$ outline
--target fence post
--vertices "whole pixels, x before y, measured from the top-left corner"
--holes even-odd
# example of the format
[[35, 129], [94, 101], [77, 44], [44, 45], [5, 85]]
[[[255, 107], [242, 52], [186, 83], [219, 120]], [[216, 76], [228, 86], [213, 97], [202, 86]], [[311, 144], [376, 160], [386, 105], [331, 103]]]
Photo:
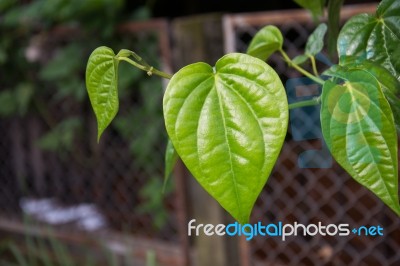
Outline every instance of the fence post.
[[[222, 16], [219, 14], [208, 14], [198, 16], [175, 19], [172, 24], [173, 43], [174, 43], [173, 55], [175, 68], [177, 70], [185, 65], [201, 61], [213, 65], [223, 54]], [[206, 265], [225, 266], [233, 266], [240, 265], [239, 250], [239, 238], [233, 237], [207, 236], [200, 234], [201, 235], [191, 238], [194, 249], [194, 256], [191, 265], [198, 266]], [[224, 224], [229, 220], [226, 213], [219, 205], [197, 182], [194, 178], [187, 176], [187, 186], [186, 190], [188, 194], [189, 210], [188, 220], [185, 225], [192, 219], [196, 219], [196, 224], [204, 223], [217, 224], [221, 223]]]

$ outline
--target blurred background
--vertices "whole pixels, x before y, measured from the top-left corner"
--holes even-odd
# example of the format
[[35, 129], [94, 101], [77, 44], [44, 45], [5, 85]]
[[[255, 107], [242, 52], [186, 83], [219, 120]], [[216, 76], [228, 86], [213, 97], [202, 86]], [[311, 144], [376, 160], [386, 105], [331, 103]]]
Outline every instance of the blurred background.
[[[104, 0], [0, 0], [0, 131], [0, 265], [204, 265], [400, 265], [400, 220], [369, 192], [358, 185], [333, 161], [321, 139], [318, 106], [292, 110], [288, 136], [279, 160], [253, 211], [251, 222], [277, 223], [346, 223], [356, 226], [381, 224], [385, 231], [384, 237], [292, 237], [283, 242], [279, 239], [258, 237], [249, 242], [241, 238], [187, 237], [187, 222], [196, 218], [198, 223], [228, 223], [233, 221], [199, 186], [179, 162], [163, 193], [165, 136], [162, 112], [162, 98], [166, 82], [124, 64], [120, 65], [119, 80], [120, 111], [98, 144], [96, 122], [87, 96], [84, 78], [87, 59], [96, 47], [106, 45], [117, 51], [122, 48], [132, 49], [152, 65], [171, 74], [190, 62], [203, 61], [212, 64], [226, 52], [245, 52], [251, 38], [263, 25], [274, 24], [280, 28], [285, 38], [285, 49], [291, 57], [302, 54], [309, 34], [316, 28], [316, 22], [309, 13], [292, 1], [236, 1], [220, 0], [172, 1], [150, 0], [144, 1]], [[287, 67], [277, 54], [268, 61], [281, 76], [286, 85], [289, 101], [294, 102], [319, 95], [321, 88]], [[354, 14], [375, 11], [377, 1], [348, 0], [342, 13], [342, 23]], [[324, 52], [318, 56], [321, 71], [334, 61]]]

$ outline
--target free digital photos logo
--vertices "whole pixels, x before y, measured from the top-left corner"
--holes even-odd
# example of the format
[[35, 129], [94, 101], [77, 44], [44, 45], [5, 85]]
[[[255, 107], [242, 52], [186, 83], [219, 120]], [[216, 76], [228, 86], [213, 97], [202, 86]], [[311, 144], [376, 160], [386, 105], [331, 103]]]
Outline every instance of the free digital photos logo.
[[247, 241], [249, 241], [257, 236], [262, 237], [279, 237], [284, 242], [289, 236], [314, 236], [318, 235], [325, 236], [348, 236], [352, 234], [359, 236], [369, 236], [376, 237], [384, 235], [384, 230], [382, 226], [378, 225], [368, 226], [350, 227], [350, 225], [345, 223], [323, 225], [321, 221], [316, 224], [310, 224], [306, 225], [301, 223], [295, 222], [292, 224], [285, 224], [281, 222], [264, 224], [260, 222], [253, 224], [240, 224], [237, 222], [226, 225], [222, 224], [212, 225], [214, 224], [196, 224], [196, 219], [191, 219], [188, 224], [188, 236], [198, 236], [201, 234], [208, 236], [226, 236], [245, 236]]

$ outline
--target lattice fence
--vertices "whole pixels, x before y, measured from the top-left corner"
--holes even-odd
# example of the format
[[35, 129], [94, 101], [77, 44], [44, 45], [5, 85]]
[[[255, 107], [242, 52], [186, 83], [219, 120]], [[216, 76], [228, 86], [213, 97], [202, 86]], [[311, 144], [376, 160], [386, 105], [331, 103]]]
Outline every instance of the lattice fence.
[[[389, 208], [384, 205], [370, 192], [351, 179], [331, 157], [323, 141], [319, 121], [319, 107], [304, 107], [290, 111], [289, 133], [279, 160], [266, 186], [258, 200], [251, 219], [254, 222], [275, 223], [279, 222], [292, 224], [296, 221], [305, 224], [334, 224], [347, 223], [351, 226], [378, 225], [384, 227], [384, 236], [379, 237], [351, 235], [347, 237], [320, 236], [306, 237], [302, 235], [290, 237], [283, 241], [278, 238], [255, 237], [250, 243], [249, 257], [252, 265], [398, 265], [400, 261], [400, 220]], [[302, 54], [308, 37], [315, 27], [309, 15], [305, 12], [284, 11], [263, 13], [226, 16], [224, 22], [226, 52], [245, 52], [250, 40], [261, 27], [270, 24], [275, 25], [281, 30], [284, 37], [284, 48], [292, 58], [297, 55]], [[268, 61], [283, 79], [288, 95], [289, 103], [312, 98], [321, 94], [321, 87], [288, 68], [278, 54], [274, 54]], [[374, 12], [375, 6], [346, 7], [341, 15], [343, 20], [354, 14], [364, 12]], [[331, 64], [323, 52], [319, 57], [321, 67]]]
[[[118, 115], [99, 142], [96, 141], [97, 132], [95, 119], [85, 92], [84, 77], [84, 69], [92, 44], [90, 43], [86, 54], [76, 55], [82, 68], [81, 74], [74, 88], [83, 94], [83, 100], [78, 101], [73, 97], [60, 95], [60, 90], [52, 83], [44, 83], [48, 91], [35, 98], [34, 105], [28, 115], [21, 117], [16, 116], [0, 120], [0, 129], [2, 133], [0, 140], [0, 219], [8, 222], [13, 220], [17, 224], [22, 224], [26, 217], [42, 225], [51, 225], [60, 233], [71, 234], [94, 235], [106, 232], [114, 232], [167, 243], [171, 246], [178, 246], [177, 212], [173, 180], [172, 178], [163, 194], [164, 166], [164, 154], [166, 139], [162, 114], [162, 104], [163, 86], [160, 78], [149, 78], [147, 74], [124, 64], [120, 65], [120, 106]], [[155, 66], [170, 73], [171, 63], [169, 55], [168, 25], [165, 20], [154, 20], [149, 22], [129, 23], [120, 26], [119, 31], [123, 32], [123, 37], [116, 35], [114, 50], [125, 48], [140, 52], [144, 59]], [[62, 51], [71, 38], [80, 38], [86, 34], [76, 29], [56, 29], [41, 43], [47, 49], [39, 50], [48, 60]], [[32, 75], [43, 75], [32, 70]], [[109, 44], [99, 43], [96, 46]]]
[[[97, 145], [96, 140], [96, 125], [89, 105], [70, 99], [60, 100], [59, 95], [50, 92], [42, 101], [51, 116], [51, 121], [60, 122], [71, 116], [79, 116], [83, 119], [77, 124], [73, 144], [69, 149], [59, 149], [55, 151], [45, 151], [38, 146], [39, 139], [49, 130], [48, 117], [33, 115], [0, 120], [0, 128], [3, 133], [0, 143], [0, 219], [21, 222], [26, 214], [46, 224], [50, 219], [62, 233], [79, 232], [90, 230], [94, 233], [108, 231], [126, 232], [140, 237], [164, 240], [173, 245], [179, 245], [178, 231], [186, 232], [184, 219], [178, 219], [179, 212], [185, 212], [176, 197], [187, 192], [183, 187], [164, 196], [162, 192], [163, 158], [166, 136], [163, 128], [161, 112], [162, 85], [158, 78], [152, 79], [145, 78], [137, 87], [125, 80], [126, 90], [121, 91], [122, 100], [119, 116]], [[400, 265], [400, 220], [395, 214], [353, 180], [335, 163], [321, 139], [318, 106], [294, 109], [290, 114], [289, 133], [279, 160], [272, 175], [256, 204], [251, 221], [292, 223], [296, 221], [305, 224], [315, 223], [332, 224], [347, 223], [351, 226], [379, 225], [384, 228], [384, 237], [349, 236], [345, 237], [290, 237], [286, 239], [255, 237], [247, 247], [242, 244], [241, 249], [248, 249], [248, 258], [253, 265]], [[277, 11], [265, 13], [230, 15], [224, 17], [225, 52], [245, 51], [252, 37], [263, 25], [272, 24], [280, 27], [285, 39], [285, 49], [291, 57], [302, 53], [309, 33], [315, 28], [308, 13], [303, 11]], [[141, 23], [122, 26], [120, 31], [133, 33], [123, 43], [130, 47], [117, 47], [140, 51], [142, 56], [154, 64], [160, 64], [167, 67], [166, 71], [170, 72], [171, 59], [169, 55], [168, 33], [171, 29], [163, 22]], [[283, 78], [290, 103], [320, 95], [321, 88], [287, 67], [277, 54], [268, 61]], [[185, 265], [189, 257], [188, 242], [185, 242], [183, 254], [179, 252], [173, 256], [186, 258], [177, 262], [168, 257], [163, 265]], [[345, 19], [353, 14], [374, 10], [373, 6], [346, 7], [341, 18]], [[321, 54], [318, 59], [320, 68], [329, 65], [327, 57]], [[129, 75], [137, 75], [135, 70], [120, 69]], [[61, 39], [60, 43], [51, 43], [61, 47], [67, 40]], [[161, 55], [162, 62], [158, 62], [153, 55]], [[53, 215], [42, 216], [47, 211]], [[137, 76], [132, 79], [142, 80]]]

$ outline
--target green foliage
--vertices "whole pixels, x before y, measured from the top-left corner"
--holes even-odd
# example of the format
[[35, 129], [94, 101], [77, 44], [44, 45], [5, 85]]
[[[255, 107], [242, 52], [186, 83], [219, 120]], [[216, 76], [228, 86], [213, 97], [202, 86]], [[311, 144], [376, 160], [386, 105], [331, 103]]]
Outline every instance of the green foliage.
[[115, 55], [111, 48], [105, 47], [98, 47], [90, 56], [86, 71], [86, 86], [98, 123], [98, 140], [106, 127], [110, 124], [118, 111], [119, 106], [117, 90], [118, 80], [118, 65], [119, 61], [115, 59]]
[[[312, 14], [314, 18], [314, 20], [318, 20], [322, 15], [323, 17], [323, 10], [326, 0], [294, 0], [294, 2], [295, 2], [302, 7], [309, 10]], [[329, 0], [332, 1], [337, 1], [335, 0]]]
[[[98, 139], [99, 141], [102, 134], [114, 118], [117, 113], [119, 108], [118, 93], [118, 83], [119, 61], [125, 61], [143, 70], [147, 71], [147, 75], [158, 74], [161, 72], [155, 69], [135, 53], [123, 48], [116, 56], [112, 49], [103, 46], [95, 49], [89, 58], [86, 71], [86, 86], [90, 100], [96, 116], [98, 124]], [[134, 60], [130, 59], [131, 56]]]
[[400, 37], [400, 1], [394, 0], [384, 0], [378, 7], [375, 15], [363, 14], [358, 15], [350, 19], [345, 25], [339, 34], [338, 45], [338, 53], [341, 58], [348, 56], [356, 56], [373, 61], [385, 67], [398, 79], [400, 79], [400, 51], [399, 47]]
[[400, 133], [400, 81], [395, 78], [389, 71], [382, 66], [368, 60], [360, 60], [355, 57], [349, 57], [342, 61], [343, 66], [337, 65], [326, 71], [325, 74], [331, 76], [335, 77], [342, 78], [346, 76], [345, 72], [352, 70], [362, 70], [366, 71], [375, 77], [380, 84], [383, 92], [392, 109], [395, 121], [396, 128]]
[[88, 16], [90, 17], [94, 15], [101, 16], [103, 20], [112, 18], [118, 14], [118, 10], [123, 6], [124, 0], [88, 0], [84, 1], [76, 0], [35, 0], [31, 4], [27, 5], [14, 6], [16, 1], [8, 1], [10, 2], [15, 2], [11, 4], [4, 4], [4, 10], [8, 11], [4, 18], [5, 25], [11, 27], [22, 23], [26, 25], [42, 21], [45, 23], [54, 23], [67, 22], [79, 20], [85, 23], [89, 23], [90, 24]]
[[44, 82], [54, 83], [57, 88], [58, 88], [56, 96], [59, 100], [69, 96], [73, 97], [78, 101], [84, 100], [86, 96], [84, 89], [84, 85], [82, 82], [82, 77], [77, 75], [70, 75], [78, 72], [77, 70], [81, 71], [81, 57], [85, 56], [85, 48], [80, 44], [76, 43], [72, 43], [57, 51], [56, 55], [40, 69], [39, 76]]
[[215, 69], [204, 63], [198, 63], [184, 67], [171, 79], [164, 96], [164, 113], [167, 132], [178, 153], [185, 164], [200, 184], [236, 219], [242, 223], [247, 223], [253, 205], [268, 177], [277, 158], [286, 134], [288, 119], [287, 101], [283, 86], [275, 71], [262, 61], [253, 57], [242, 54], [229, 54], [220, 59], [216, 64]]
[[[200, 184], [240, 223], [247, 223], [254, 203], [267, 180], [281, 150], [287, 129], [288, 109], [321, 104], [321, 124], [324, 138], [334, 158], [356, 181], [371, 191], [400, 216], [398, 193], [398, 150], [396, 125], [399, 129], [400, 104], [399, 67], [399, 15], [400, 1], [383, 0], [378, 8], [376, 16], [360, 15], [350, 19], [339, 34], [338, 44], [340, 63], [324, 73], [332, 78], [325, 80], [319, 78], [314, 56], [322, 51], [327, 25], [319, 25], [308, 40], [304, 54], [292, 59], [283, 51], [283, 39], [279, 29], [273, 26], [264, 27], [255, 36], [248, 49], [249, 55], [239, 54], [228, 54], [221, 58], [214, 67], [204, 63], [195, 63], [184, 67], [172, 76], [165, 93], [163, 103], [165, 125], [172, 144], [179, 156]], [[287, 64], [315, 82], [323, 85], [322, 95], [313, 99], [288, 105], [283, 86], [277, 74], [264, 62], [273, 52], [279, 52]], [[133, 52], [121, 50], [120, 54], [108, 60], [123, 60], [144, 71], [166, 78], [171, 77], [145, 63]], [[325, 1], [295, 1], [313, 12], [316, 17], [321, 14]], [[171, 145], [166, 154], [166, 175], [169, 175], [175, 156]], [[336, 12], [328, 26], [334, 27], [342, 1], [329, 9]], [[308, 58], [312, 61], [313, 74], [300, 66]], [[89, 94], [97, 93], [103, 88], [88, 88]], [[108, 76], [98, 76], [97, 82]], [[93, 68], [94, 60], [87, 62]]]
[[327, 25], [323, 23], [319, 25], [309, 37], [307, 41], [304, 54], [296, 56], [292, 61], [291, 59], [291, 63], [295, 65], [300, 65], [304, 63], [308, 60], [310, 59], [312, 64], [312, 65], [315, 75], [318, 75], [316, 68], [315, 61], [315, 56], [322, 51], [322, 50], [324, 46], [324, 39], [327, 29]]
[[327, 25], [323, 23], [319, 25], [309, 37], [306, 44], [305, 50], [305, 54], [308, 56], [314, 56], [321, 52], [323, 48], [324, 44], [324, 37], [326, 33], [327, 29]]
[[397, 136], [392, 113], [390, 107], [383, 94], [380, 85], [374, 77], [366, 71], [360, 70], [349, 70], [339, 75], [345, 79], [343, 85], [334, 83], [330, 81], [325, 82], [322, 95], [321, 116], [322, 131], [326, 142], [335, 160], [358, 182], [369, 189], [400, 216], [400, 208], [398, 196], [398, 179]]
[[[90, 128], [92, 116], [87, 117], [87, 94], [85, 90], [85, 66], [81, 61], [89, 57], [94, 48], [103, 43], [115, 47], [133, 47], [147, 54], [151, 54], [158, 49], [156, 37], [141, 34], [125, 36], [116, 30], [120, 22], [148, 19], [151, 14], [147, 7], [143, 6], [138, 9], [126, 8], [131, 3], [123, 0], [44, 0], [26, 1], [0, 0], [0, 35], [7, 38], [0, 38], [0, 118], [22, 118], [33, 117], [44, 123], [44, 129], [36, 143], [40, 149], [71, 163], [72, 167], [79, 165], [83, 168], [90, 167], [90, 163], [83, 162], [80, 155], [84, 155], [92, 159], [95, 152], [87, 142], [82, 140], [89, 130], [81, 130]], [[132, 73], [124, 66], [119, 68], [119, 94], [134, 103], [133, 112], [121, 112], [113, 125], [114, 138], [125, 142], [131, 157], [149, 179], [158, 179], [162, 181], [161, 163], [152, 157], [155, 148], [164, 146], [167, 139], [163, 131], [162, 112], [162, 89], [160, 81], [147, 79], [142, 73]], [[159, 89], [159, 95], [155, 96], [151, 89]], [[153, 57], [154, 61], [159, 62], [158, 58]], [[153, 210], [158, 212], [160, 208]]]
[[262, 60], [267, 60], [270, 56], [272, 54], [277, 51], [282, 49], [283, 39], [282, 35], [279, 29], [274, 26], [268, 25], [270, 26], [266, 26], [257, 33], [252, 40], [248, 48], [247, 53], [248, 54], [258, 58]]

